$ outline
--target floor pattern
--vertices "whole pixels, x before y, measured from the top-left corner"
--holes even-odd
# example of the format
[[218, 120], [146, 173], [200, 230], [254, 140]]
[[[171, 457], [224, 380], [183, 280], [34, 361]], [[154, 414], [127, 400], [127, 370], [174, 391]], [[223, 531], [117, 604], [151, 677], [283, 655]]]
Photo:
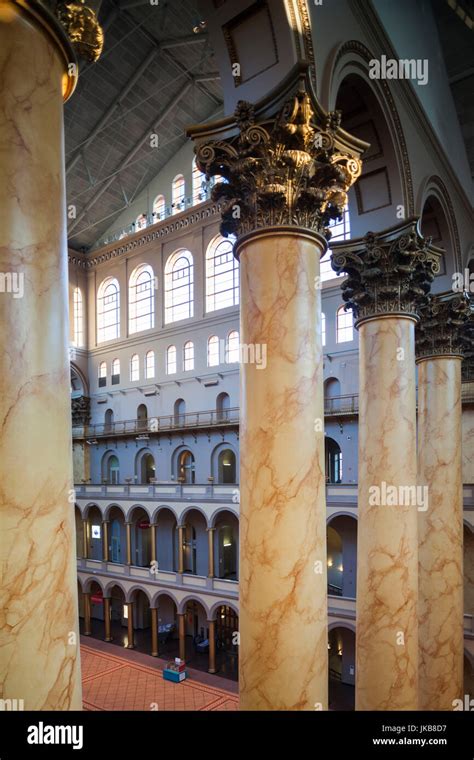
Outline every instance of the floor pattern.
[[225, 711], [238, 709], [238, 695], [190, 678], [179, 684], [163, 680], [161, 664], [153, 667], [127, 659], [126, 654], [119, 656], [82, 644], [81, 649], [83, 700], [84, 709], [90, 711]]

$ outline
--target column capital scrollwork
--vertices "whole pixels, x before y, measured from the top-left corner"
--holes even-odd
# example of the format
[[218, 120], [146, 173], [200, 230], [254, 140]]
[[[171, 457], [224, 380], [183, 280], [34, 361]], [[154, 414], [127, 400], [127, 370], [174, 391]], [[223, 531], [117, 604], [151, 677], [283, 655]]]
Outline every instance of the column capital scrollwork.
[[96, 62], [101, 54], [104, 42], [104, 35], [94, 10], [85, 4], [85, 0], [50, 0], [48, 4], [52, 9], [66, 33], [78, 56], [89, 62]]
[[341, 285], [343, 299], [347, 308], [351, 308], [354, 314], [356, 326], [365, 320], [383, 316], [398, 315], [409, 316], [418, 321], [417, 310], [418, 305], [426, 303], [433, 279], [440, 271], [441, 252], [431, 245], [431, 240], [423, 238], [419, 232], [417, 218], [412, 218], [401, 224], [379, 233], [370, 232], [364, 237], [341, 246], [339, 250], [332, 252], [331, 264], [334, 272], [348, 275]]
[[470, 313], [469, 300], [466, 294], [449, 292], [437, 295], [431, 295], [425, 305], [419, 307], [418, 312], [420, 320], [416, 328], [416, 357], [418, 361], [432, 357], [447, 356], [463, 356], [466, 345], [466, 339], [464, 333], [464, 328], [469, 318]]
[[361, 173], [360, 155], [367, 146], [340, 128], [341, 115], [340, 111], [324, 112], [313, 91], [306, 64], [293, 72], [293, 80], [289, 79], [263, 101], [255, 104], [239, 100], [233, 117], [204, 127], [192, 127], [187, 132], [197, 143], [195, 149], [197, 167], [210, 179], [217, 176], [224, 180], [216, 183], [212, 192], [212, 199], [222, 204], [221, 234], [240, 236], [266, 227], [287, 226], [308, 229], [330, 235], [327, 229], [330, 220], [340, 218], [347, 203], [347, 191]]
[[469, 317], [462, 328], [463, 348], [462, 378], [463, 382], [474, 382], [474, 299], [470, 299], [470, 306]]

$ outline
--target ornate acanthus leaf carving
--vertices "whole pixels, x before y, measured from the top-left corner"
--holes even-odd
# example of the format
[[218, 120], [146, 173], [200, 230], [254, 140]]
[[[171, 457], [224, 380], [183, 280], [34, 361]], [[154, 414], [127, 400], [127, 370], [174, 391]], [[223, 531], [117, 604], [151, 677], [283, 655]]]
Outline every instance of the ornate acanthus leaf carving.
[[347, 308], [352, 308], [356, 322], [377, 315], [396, 313], [410, 314], [416, 317], [416, 309], [419, 304], [427, 303], [427, 298], [433, 279], [440, 270], [440, 255], [432, 249], [430, 240], [422, 238], [417, 229], [417, 220], [413, 219], [401, 226], [376, 235], [370, 231], [361, 241], [359, 245], [349, 245], [347, 249], [332, 254], [331, 267], [339, 274], [346, 273], [348, 276], [341, 286], [343, 299]]
[[90, 421], [90, 398], [85, 396], [79, 396], [71, 399], [72, 427], [78, 427], [88, 425]]
[[61, 0], [56, 3], [55, 13], [79, 56], [90, 62], [96, 62], [101, 54], [104, 42], [104, 36], [103, 31], [97, 19], [95, 12], [85, 4], [85, 0]]
[[330, 113], [317, 123], [314, 103], [307, 90], [301, 84], [296, 94], [287, 100], [277, 115], [257, 123], [255, 107], [250, 103], [240, 100], [235, 111], [235, 123], [239, 133], [229, 138], [202, 143], [196, 147], [196, 163], [208, 180], [217, 175], [224, 178], [225, 182], [218, 182], [213, 189], [213, 200], [222, 203], [222, 235], [239, 235], [259, 228], [284, 225], [298, 226], [330, 234], [326, 229], [330, 219], [340, 218], [347, 201], [348, 189], [361, 173], [361, 163], [358, 152], [346, 150], [337, 135], [341, 117], [339, 112]]
[[463, 352], [464, 360], [462, 366], [462, 376], [463, 382], [474, 382], [474, 299], [471, 298], [470, 305], [469, 317], [462, 328]]
[[430, 296], [427, 303], [418, 309], [420, 320], [416, 328], [416, 355], [418, 359], [430, 356], [459, 355], [463, 354], [466, 342], [463, 331], [470, 314], [469, 299], [465, 294], [455, 293], [434, 296]]

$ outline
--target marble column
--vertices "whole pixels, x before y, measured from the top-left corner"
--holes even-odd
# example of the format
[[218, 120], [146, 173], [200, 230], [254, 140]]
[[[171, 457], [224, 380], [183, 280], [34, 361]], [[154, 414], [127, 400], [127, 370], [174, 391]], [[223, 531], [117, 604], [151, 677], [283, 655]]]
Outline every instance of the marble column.
[[68, 289], [64, 157], [63, 98], [72, 93], [76, 77], [67, 78], [67, 64], [78, 59], [57, 20], [37, 2], [3, 2], [0, 15], [0, 60], [1, 80], [0, 103], [0, 270], [7, 286], [0, 296], [0, 488], [1, 647], [0, 678], [3, 699], [21, 698], [26, 710], [81, 710], [81, 695], [74, 509], [69, 499], [72, 487], [71, 412], [68, 349]]
[[211, 619], [213, 620], [208, 620], [209, 630], [209, 663], [208, 672], [212, 674], [216, 674], [216, 619]]
[[88, 560], [89, 554], [89, 528], [87, 519], [82, 519], [83, 537], [83, 558]]
[[157, 558], [156, 544], [157, 534], [157, 527], [156, 523], [150, 523], [151, 533], [151, 562], [156, 562]]
[[103, 559], [104, 563], [109, 561], [109, 537], [108, 533], [109, 521], [102, 521], [102, 539]]
[[184, 661], [186, 656], [185, 637], [185, 613], [177, 613], [178, 621], [179, 648], [179, 657]]
[[84, 635], [87, 636], [91, 635], [91, 593], [86, 591], [83, 595], [84, 599]]
[[418, 483], [426, 492], [426, 509], [418, 511], [419, 555], [419, 705], [421, 710], [453, 710], [453, 700], [463, 698], [463, 542], [461, 452], [461, 370], [462, 354], [460, 329], [467, 319], [469, 308], [467, 298], [452, 294], [447, 297], [433, 297], [428, 305], [419, 310], [421, 320], [416, 332], [416, 344], [418, 371]]
[[132, 553], [131, 544], [132, 546], [131, 535], [132, 523], [128, 522], [125, 523], [126, 529], [126, 564], [130, 566], [132, 563]]
[[113, 639], [111, 633], [111, 597], [103, 597], [104, 609], [104, 620], [105, 636], [104, 640], [107, 642], [111, 642]]
[[238, 244], [241, 274], [241, 345], [266, 347], [267, 367], [248, 362], [241, 364], [240, 490], [240, 632], [239, 671], [241, 709], [318, 709], [326, 709], [328, 686], [326, 540], [324, 445], [322, 426], [315, 432], [316, 420], [323, 421], [323, 370], [320, 290], [313, 285], [319, 274], [319, 261], [326, 248], [325, 241], [318, 234], [296, 230], [283, 231], [276, 228], [242, 238]]
[[269, 101], [254, 104], [239, 102], [233, 119], [188, 130], [196, 141], [196, 162], [207, 177], [220, 175], [228, 181], [215, 186], [212, 199], [223, 202], [221, 232], [237, 236], [233, 254], [240, 260], [240, 410], [240, 625], [239, 670], [240, 710], [327, 710], [328, 674], [324, 430], [320, 258], [327, 249], [325, 228], [331, 217], [340, 216], [347, 202], [347, 190], [361, 172], [360, 153], [367, 145], [339, 131], [340, 115], [326, 114], [316, 99], [306, 68], [302, 70]]
[[151, 622], [152, 644], [152, 650], [151, 655], [155, 657], [159, 656], [158, 639], [158, 607], [153, 607], [155, 608], [150, 608]]
[[208, 577], [212, 579], [215, 575], [214, 558], [214, 542], [215, 528], [207, 528], [208, 536]]
[[135, 649], [134, 638], [134, 629], [133, 620], [134, 610], [134, 606], [133, 602], [127, 603], [128, 614], [127, 621], [128, 636], [128, 640], [127, 649]]
[[178, 528], [178, 573], [181, 574], [184, 572], [184, 549], [185, 525], [179, 525]]
[[418, 706], [418, 563], [417, 502], [415, 339], [416, 307], [420, 293], [427, 292], [439, 266], [439, 257], [430, 250], [418, 233], [416, 221], [411, 219], [403, 225], [349, 244], [343, 253], [333, 254], [332, 265], [337, 272], [347, 272], [348, 276], [342, 285], [344, 301], [353, 310], [359, 332], [359, 451], [356, 670], [356, 710], [416, 710]]

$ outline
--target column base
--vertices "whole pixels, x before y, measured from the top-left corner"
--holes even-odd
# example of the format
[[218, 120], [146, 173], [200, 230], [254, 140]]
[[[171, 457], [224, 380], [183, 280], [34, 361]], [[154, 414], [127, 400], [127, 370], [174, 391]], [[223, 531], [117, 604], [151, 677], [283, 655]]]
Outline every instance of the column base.
[[208, 671], [206, 671], [210, 674], [216, 674], [217, 671], [214, 669], [208, 669]]
[[135, 645], [133, 643], [132, 645], [128, 644], [126, 647], [126, 648], [131, 650], [135, 649]]
[[160, 656], [159, 655], [159, 653], [157, 652], [153, 652], [152, 651], [151, 656], [156, 657]]
[[104, 638], [104, 641], [108, 643], [109, 643], [113, 641], [113, 638], [111, 637], [107, 638]]
[[91, 636], [92, 634], [92, 632], [91, 631], [87, 632], [84, 631], [83, 634], [85, 636]]

